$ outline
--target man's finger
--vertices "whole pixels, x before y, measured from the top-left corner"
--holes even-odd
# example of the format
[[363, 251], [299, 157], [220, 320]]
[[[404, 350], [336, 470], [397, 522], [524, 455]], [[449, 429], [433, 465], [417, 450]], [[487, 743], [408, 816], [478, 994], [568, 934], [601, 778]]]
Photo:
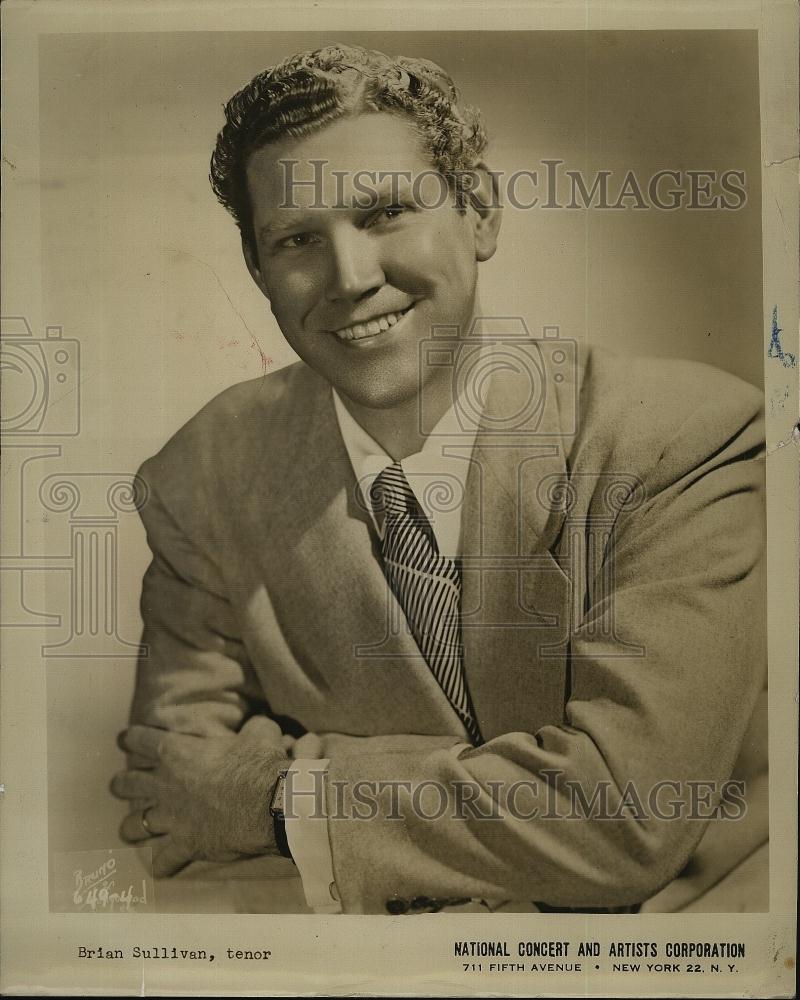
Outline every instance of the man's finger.
[[128, 800], [128, 809], [130, 814], [141, 813], [146, 809], [153, 808], [154, 804], [153, 800], [151, 798], [147, 799], [136, 799]]
[[144, 770], [152, 770], [158, 766], [159, 761], [154, 758], [142, 756], [142, 755], [127, 753], [127, 759], [128, 767], [133, 769]]
[[154, 841], [153, 862], [153, 877], [163, 877], [175, 874], [194, 860], [193, 856], [189, 854], [175, 843], [170, 836], [159, 837]]
[[132, 725], [120, 735], [119, 742], [120, 747], [126, 752], [145, 757], [156, 761], [160, 759], [163, 745], [168, 733], [164, 730], [148, 726]]
[[141, 822], [141, 818], [143, 813], [139, 810], [126, 816], [120, 825], [119, 832], [121, 839], [127, 843], [135, 844], [148, 839], [152, 836], [145, 828]]
[[255, 715], [248, 720], [239, 732], [239, 737], [265, 745], [271, 745], [281, 749], [283, 733], [277, 723], [265, 715]]
[[323, 743], [321, 738], [318, 734], [311, 732], [307, 732], [296, 741], [291, 749], [291, 756], [295, 759], [319, 759], [323, 757]]
[[[169, 828], [157, 805], [143, 810], [138, 810], [127, 815], [122, 822], [120, 828], [120, 835], [123, 840], [129, 843], [138, 843], [165, 834]], [[143, 820], [143, 815], [146, 815], [146, 826]]]
[[121, 799], [151, 799], [155, 793], [155, 780], [152, 774], [146, 771], [132, 770], [118, 772], [112, 779], [110, 789], [114, 796]]

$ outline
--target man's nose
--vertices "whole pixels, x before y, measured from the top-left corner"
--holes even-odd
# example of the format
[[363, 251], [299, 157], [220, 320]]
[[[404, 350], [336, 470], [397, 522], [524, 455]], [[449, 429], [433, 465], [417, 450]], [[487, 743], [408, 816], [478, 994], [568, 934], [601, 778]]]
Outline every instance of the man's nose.
[[385, 282], [385, 277], [374, 246], [368, 234], [364, 231], [353, 230], [337, 234], [331, 241], [331, 258], [327, 292], [328, 299], [334, 301], [341, 299], [355, 301], [360, 299], [381, 287]]

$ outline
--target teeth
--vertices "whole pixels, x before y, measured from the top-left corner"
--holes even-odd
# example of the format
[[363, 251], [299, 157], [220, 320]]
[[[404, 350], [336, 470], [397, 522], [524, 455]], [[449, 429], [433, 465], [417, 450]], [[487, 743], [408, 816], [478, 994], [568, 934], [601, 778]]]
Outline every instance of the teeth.
[[389, 329], [398, 323], [401, 318], [409, 311], [407, 309], [398, 313], [388, 313], [370, 320], [364, 323], [358, 323], [335, 331], [336, 336], [343, 340], [352, 340], [375, 336]]

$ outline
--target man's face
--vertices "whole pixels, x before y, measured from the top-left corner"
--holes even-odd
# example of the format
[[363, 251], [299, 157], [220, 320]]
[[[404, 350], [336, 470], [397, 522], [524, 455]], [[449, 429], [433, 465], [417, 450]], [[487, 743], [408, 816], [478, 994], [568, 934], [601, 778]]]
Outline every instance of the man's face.
[[[340, 391], [362, 406], [382, 408], [398, 405], [419, 394], [422, 382], [451, 379], [450, 368], [420, 370], [419, 342], [430, 337], [434, 326], [455, 325], [465, 332], [473, 314], [478, 262], [494, 253], [494, 233], [486, 235], [480, 215], [472, 207], [462, 214], [455, 208], [452, 195], [443, 196], [443, 183], [432, 176], [432, 165], [411, 125], [385, 112], [339, 120], [306, 137], [271, 144], [253, 154], [246, 167], [257, 253], [248, 255], [248, 264], [289, 344], [301, 358]], [[321, 179], [322, 199], [312, 186], [296, 183], [314, 178], [313, 160], [326, 161], [316, 175]], [[366, 208], [364, 186], [380, 195]], [[282, 161], [294, 161], [291, 188]], [[415, 189], [413, 180], [425, 172], [426, 180]], [[365, 181], [364, 171], [375, 172]]]

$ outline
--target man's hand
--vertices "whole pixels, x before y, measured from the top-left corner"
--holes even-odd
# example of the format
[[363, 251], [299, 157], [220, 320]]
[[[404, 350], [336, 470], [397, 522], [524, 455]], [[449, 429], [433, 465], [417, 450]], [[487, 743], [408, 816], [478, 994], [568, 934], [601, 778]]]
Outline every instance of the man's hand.
[[[120, 735], [120, 745], [129, 755], [134, 768], [116, 773], [110, 787], [116, 797], [136, 802], [139, 807], [124, 819], [119, 832], [126, 842], [138, 842], [152, 835], [154, 876], [170, 875], [194, 860], [230, 860], [240, 855], [277, 853], [268, 806], [279, 770], [290, 765], [279, 726], [262, 715], [250, 719], [238, 734], [207, 736], [187, 735], [136, 724]], [[141, 802], [146, 804], [146, 826], [142, 821]]]

